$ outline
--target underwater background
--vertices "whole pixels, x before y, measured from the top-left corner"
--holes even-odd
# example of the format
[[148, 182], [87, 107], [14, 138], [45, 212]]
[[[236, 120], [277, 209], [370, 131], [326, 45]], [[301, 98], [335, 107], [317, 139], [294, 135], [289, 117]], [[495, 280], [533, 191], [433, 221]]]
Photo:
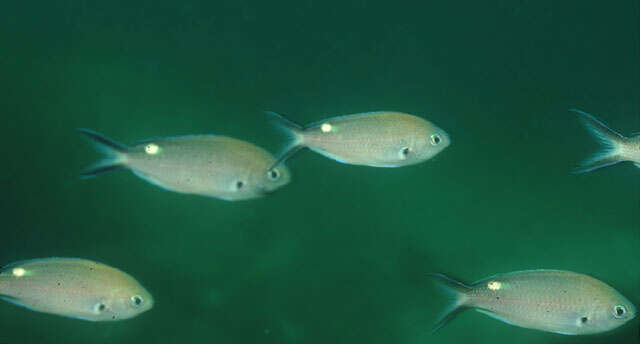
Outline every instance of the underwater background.
[[[117, 267], [137, 278], [154, 296], [155, 308], [131, 320], [109, 323], [93, 323], [36, 312], [0, 302], [0, 343], [514, 343], [638, 343], [638, 318], [615, 331], [593, 336], [566, 336], [513, 327], [473, 311], [465, 312], [435, 334], [429, 332], [449, 301], [425, 274], [442, 271], [468, 283], [498, 273], [537, 268], [569, 270], [589, 274], [611, 285], [636, 304], [640, 305], [640, 170], [628, 162], [577, 176], [569, 172], [599, 147], [569, 108], [586, 110], [624, 135], [640, 130], [640, 4], [636, 1], [304, 1], [215, 1], [29, 1], [4, 3], [0, 15], [0, 112], [2, 116], [3, 183], [1, 264], [41, 257], [84, 257]], [[343, 165], [305, 150], [287, 163], [293, 174], [293, 182], [268, 197], [250, 201], [230, 202], [163, 191], [123, 170], [85, 181], [77, 175], [101, 156], [74, 129], [88, 127], [126, 144], [147, 138], [202, 133], [227, 135], [252, 142], [276, 154], [285, 140], [262, 111], [273, 110], [304, 124], [334, 115], [379, 110], [403, 111], [429, 119], [449, 133], [453, 144], [432, 160], [410, 167], [390, 169]]]

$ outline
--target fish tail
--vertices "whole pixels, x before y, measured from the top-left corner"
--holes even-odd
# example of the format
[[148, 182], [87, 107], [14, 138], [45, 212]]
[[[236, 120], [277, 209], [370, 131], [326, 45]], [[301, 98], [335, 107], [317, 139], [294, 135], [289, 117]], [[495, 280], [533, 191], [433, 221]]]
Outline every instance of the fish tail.
[[433, 333], [440, 329], [461, 312], [468, 308], [467, 301], [468, 303], [468, 298], [467, 294], [470, 289], [470, 287], [460, 282], [439, 273], [429, 273], [428, 276], [435, 279], [444, 290], [448, 294], [452, 296], [452, 301], [443, 313], [443, 314], [433, 327], [432, 332]]
[[608, 127], [593, 116], [587, 113], [577, 109], [568, 110], [577, 113], [587, 129], [597, 138], [602, 145], [603, 149], [595, 153], [590, 157], [581, 163], [580, 166], [574, 169], [573, 173], [585, 173], [599, 168], [609, 166], [624, 161], [621, 149], [623, 146], [626, 138]]
[[284, 134], [288, 138], [288, 142], [285, 147], [277, 156], [276, 160], [269, 169], [270, 170], [285, 162], [301, 149], [305, 147], [303, 140], [304, 127], [292, 121], [277, 113], [270, 111], [264, 111], [267, 115], [271, 116], [276, 125]]
[[93, 177], [112, 171], [124, 168], [126, 163], [126, 153], [129, 149], [127, 147], [104, 136], [98, 133], [88, 129], [79, 128], [78, 131], [92, 140], [99, 151], [103, 152], [105, 157], [88, 168], [80, 174], [80, 178], [88, 178]]

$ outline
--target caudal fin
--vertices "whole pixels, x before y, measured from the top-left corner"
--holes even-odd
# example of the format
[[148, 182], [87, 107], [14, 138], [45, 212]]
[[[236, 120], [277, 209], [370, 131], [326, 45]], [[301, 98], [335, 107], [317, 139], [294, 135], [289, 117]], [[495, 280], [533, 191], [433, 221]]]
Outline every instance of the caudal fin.
[[272, 117], [278, 128], [281, 129], [289, 141], [283, 150], [277, 155], [276, 160], [269, 169], [270, 170], [283, 163], [294, 155], [301, 149], [305, 147], [302, 142], [304, 127], [288, 119], [281, 115], [271, 111], [265, 111], [266, 114]]
[[579, 117], [586, 127], [599, 141], [603, 145], [603, 149], [595, 153], [590, 157], [581, 163], [580, 166], [574, 169], [573, 173], [585, 173], [599, 168], [609, 166], [624, 161], [621, 155], [621, 148], [625, 139], [626, 138], [609, 128], [603, 123], [590, 114], [577, 109], [568, 110], [577, 113]]
[[440, 329], [455, 317], [459, 313], [467, 309], [466, 305], [468, 300], [467, 294], [471, 288], [461, 282], [460, 282], [439, 273], [429, 273], [428, 276], [435, 279], [448, 295], [449, 294], [453, 300], [445, 310], [443, 314], [434, 326], [431, 333], [433, 333]]
[[78, 131], [92, 140], [92, 141], [100, 151], [104, 153], [105, 157], [90, 167], [80, 174], [80, 177], [85, 178], [93, 177], [125, 167], [125, 161], [126, 163], [125, 155], [128, 149], [127, 147], [108, 138], [98, 133], [88, 129], [79, 128]]

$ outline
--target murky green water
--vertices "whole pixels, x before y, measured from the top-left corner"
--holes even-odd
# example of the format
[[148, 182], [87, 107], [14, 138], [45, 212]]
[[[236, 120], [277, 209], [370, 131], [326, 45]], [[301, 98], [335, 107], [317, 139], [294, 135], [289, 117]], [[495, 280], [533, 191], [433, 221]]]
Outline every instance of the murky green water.
[[[640, 170], [628, 163], [576, 176], [568, 172], [598, 147], [568, 108], [578, 106], [625, 134], [640, 130], [640, 7], [636, 1], [597, 2], [513, 1], [474, 2], [260, 1], [115, 2], [41, 1], [5, 3], [0, 16], [0, 109], [3, 120], [2, 264], [22, 259], [54, 256], [91, 258], [121, 268], [139, 279], [155, 296], [155, 308], [134, 319], [112, 323], [92, 323], [28, 311], [5, 302], [0, 304], [0, 343], [511, 343], [637, 343], [638, 319], [613, 332], [595, 336], [571, 337], [512, 327], [475, 312], [465, 312], [435, 335], [428, 332], [448, 301], [425, 277], [425, 272], [444, 272], [469, 282], [500, 272], [537, 268], [562, 269], [586, 273], [612, 285], [636, 304], [640, 304]], [[77, 174], [99, 156], [74, 128], [92, 128], [127, 144], [145, 138], [198, 133], [224, 134], [247, 140], [275, 152], [284, 142], [261, 111], [274, 110], [304, 124], [332, 115], [383, 109], [414, 113], [435, 122], [450, 134], [453, 144], [434, 159], [420, 165], [392, 170], [342, 165], [305, 150], [288, 163], [295, 180], [269, 198], [233, 203], [163, 191], [123, 171], [88, 180], [77, 180]]]

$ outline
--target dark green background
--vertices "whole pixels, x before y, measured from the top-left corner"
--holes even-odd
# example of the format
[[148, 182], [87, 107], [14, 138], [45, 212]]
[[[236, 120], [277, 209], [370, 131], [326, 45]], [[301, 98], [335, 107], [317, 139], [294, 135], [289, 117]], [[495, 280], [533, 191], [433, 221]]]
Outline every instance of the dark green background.
[[[576, 176], [568, 172], [599, 146], [567, 109], [574, 106], [592, 113], [624, 134], [640, 130], [640, 21], [638, 1], [378, 1], [15, 1], [3, 3], [0, 15], [0, 110], [2, 114], [2, 262], [49, 256], [83, 257], [110, 264], [132, 274], [154, 294], [156, 306], [136, 319], [113, 323], [92, 323], [33, 312], [0, 302], [0, 343], [478, 343], [635, 343], [638, 339], [638, 319], [613, 332], [597, 336], [569, 337], [509, 326], [475, 312], [465, 312], [435, 335], [428, 332], [448, 301], [425, 277], [425, 272], [444, 272], [470, 282], [496, 273], [535, 268], [565, 269], [589, 274], [608, 282], [640, 306], [640, 170], [628, 163]], [[77, 127], [91, 128], [126, 143], [146, 138], [197, 133], [222, 134], [248, 140], [275, 152], [284, 142], [261, 111], [269, 109], [305, 124], [332, 115], [385, 109], [417, 114], [435, 122], [450, 134], [453, 144], [434, 159], [411, 168], [381, 169], [343, 165], [305, 150], [288, 164], [295, 179], [269, 198], [235, 203], [162, 191], [124, 171], [89, 180], [79, 180], [76, 175], [100, 156], [74, 131]]]

